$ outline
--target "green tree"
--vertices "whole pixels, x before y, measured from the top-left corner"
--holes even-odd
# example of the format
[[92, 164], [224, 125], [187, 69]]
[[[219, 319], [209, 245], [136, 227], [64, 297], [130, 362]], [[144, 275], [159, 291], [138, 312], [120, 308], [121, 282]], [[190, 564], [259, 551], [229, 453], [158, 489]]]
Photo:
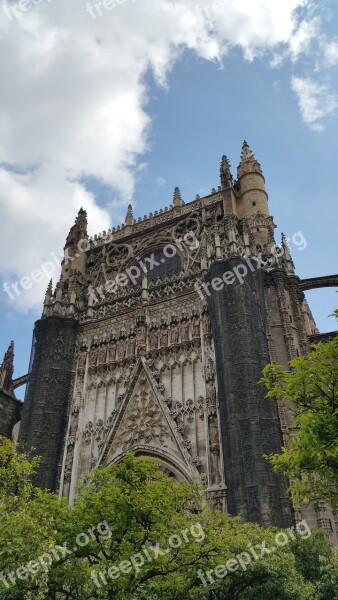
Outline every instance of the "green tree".
[[[70, 507], [55, 494], [34, 488], [29, 479], [36, 469], [37, 461], [31, 463], [6, 440], [0, 440], [0, 471], [3, 490], [0, 497], [0, 562], [3, 578], [0, 582], [0, 600], [45, 599], [63, 600], [70, 597], [83, 600], [113, 598], [120, 600], [255, 600], [326, 600], [335, 598], [334, 556], [331, 548], [314, 535], [309, 537], [292, 532], [281, 531], [273, 527], [262, 528], [210, 510], [205, 498], [205, 491], [199, 484], [177, 483], [161, 472], [155, 461], [128, 455], [117, 465], [98, 469], [88, 476], [79, 490], [74, 506]], [[8, 585], [10, 572], [16, 580], [14, 585]], [[39, 567], [33, 575], [28, 568], [31, 564]], [[322, 576], [322, 592], [317, 586]], [[27, 577], [18, 577], [26, 572], [22, 568], [29, 572]]]
[[331, 342], [315, 344], [309, 354], [291, 361], [289, 371], [284, 371], [281, 366], [274, 364], [269, 365], [264, 369], [261, 381], [267, 388], [267, 397], [275, 399], [287, 406], [292, 416], [292, 431], [287, 447], [283, 448], [281, 454], [270, 455], [269, 459], [272, 463], [275, 471], [284, 473], [290, 480], [290, 490], [296, 506], [313, 501], [325, 500], [335, 508], [338, 503], [338, 335]]

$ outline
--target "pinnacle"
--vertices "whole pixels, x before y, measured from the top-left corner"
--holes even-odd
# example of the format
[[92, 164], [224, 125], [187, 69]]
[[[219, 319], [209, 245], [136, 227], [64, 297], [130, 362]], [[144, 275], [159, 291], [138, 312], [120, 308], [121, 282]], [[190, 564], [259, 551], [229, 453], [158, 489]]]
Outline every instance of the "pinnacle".
[[49, 283], [46, 291], [46, 295], [48, 294], [52, 295], [53, 289], [53, 285], [52, 278]]
[[181, 206], [182, 204], [182, 198], [181, 194], [180, 189], [179, 187], [175, 187], [173, 197], [173, 201], [174, 207]]
[[231, 172], [231, 167], [230, 162], [227, 156], [223, 155], [221, 160], [220, 169], [221, 187], [224, 189], [231, 186], [233, 182], [233, 178]]
[[128, 207], [126, 216], [125, 220], [125, 224], [128, 225], [132, 225], [133, 221], [133, 208], [131, 204], [129, 204]]
[[4, 356], [3, 363], [1, 364], [3, 364], [7, 361], [8, 361], [12, 364], [13, 364], [14, 354], [14, 342], [13, 339], [10, 343], [8, 348]]
[[262, 174], [261, 167], [249, 145], [247, 141], [244, 140], [242, 148], [240, 163], [238, 169], [238, 177], [245, 173], [250, 172], [257, 172]]
[[255, 159], [254, 155], [247, 141], [245, 140], [244, 140], [242, 148], [241, 158], [241, 162], [252, 159], [252, 158]]
[[77, 242], [82, 238], [87, 238], [87, 212], [81, 207], [75, 219], [75, 223], [71, 228], [69, 233], [67, 237], [66, 244]]
[[225, 155], [223, 155], [221, 161], [221, 168], [227, 167], [230, 168], [230, 162], [227, 156]]

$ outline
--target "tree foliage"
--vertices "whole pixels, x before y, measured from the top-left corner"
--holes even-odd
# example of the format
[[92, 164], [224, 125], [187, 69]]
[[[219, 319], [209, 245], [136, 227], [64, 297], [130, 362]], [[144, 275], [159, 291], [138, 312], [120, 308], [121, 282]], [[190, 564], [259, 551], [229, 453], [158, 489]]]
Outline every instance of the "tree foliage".
[[[0, 561], [2, 576], [0, 583], [0, 600], [45, 599], [61, 600], [71, 598], [83, 600], [113, 598], [120, 600], [298, 600], [332, 600], [337, 582], [333, 550], [321, 536], [282, 531], [272, 527], [262, 528], [210, 510], [205, 497], [205, 491], [199, 484], [177, 483], [162, 473], [154, 460], [127, 455], [118, 465], [98, 469], [88, 476], [79, 490], [74, 506], [70, 507], [55, 494], [34, 488], [29, 479], [36, 469], [37, 461], [31, 462], [3, 438], [0, 442], [0, 472], [2, 488], [0, 495]], [[10, 585], [10, 573], [16, 583]]]
[[338, 335], [332, 341], [313, 345], [312, 350], [307, 356], [294, 359], [290, 363], [290, 371], [284, 371], [281, 366], [274, 364], [269, 365], [264, 369], [261, 381], [268, 390], [267, 397], [275, 399], [287, 406], [292, 416], [292, 431], [288, 445], [282, 449], [282, 453], [269, 456], [275, 471], [284, 473], [291, 482], [290, 490], [296, 506], [313, 501], [326, 501], [334, 507], [338, 505]]

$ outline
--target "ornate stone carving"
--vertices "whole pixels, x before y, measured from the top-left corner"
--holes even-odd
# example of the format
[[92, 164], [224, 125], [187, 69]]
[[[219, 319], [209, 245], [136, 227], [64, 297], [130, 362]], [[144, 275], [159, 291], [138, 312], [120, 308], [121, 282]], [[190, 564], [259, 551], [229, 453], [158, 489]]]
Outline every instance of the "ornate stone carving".
[[171, 345], [176, 344], [178, 343], [179, 335], [179, 331], [177, 326], [176, 325], [171, 329], [170, 334], [170, 343]]
[[83, 437], [86, 444], [90, 444], [91, 442], [92, 436], [94, 432], [93, 424], [90, 420], [86, 425], [83, 433]]
[[216, 389], [214, 385], [210, 385], [207, 390], [206, 400], [207, 404], [208, 414], [212, 415], [216, 413]]
[[140, 347], [145, 345], [146, 343], [146, 328], [143, 326], [142, 326], [138, 328], [137, 333], [137, 345]]
[[167, 425], [163, 419], [163, 415], [157, 403], [154, 399], [149, 389], [143, 386], [137, 394], [132, 404], [128, 408], [124, 419], [123, 426], [119, 432], [116, 442], [125, 450], [132, 447], [135, 444], [157, 444], [161, 446], [165, 446], [164, 437], [172, 437]]
[[154, 330], [152, 331], [149, 337], [150, 349], [153, 350], [157, 349], [158, 347], [158, 337]]
[[124, 359], [126, 351], [125, 342], [122, 340], [118, 342], [116, 352], [116, 359], [119, 361]]
[[116, 358], [116, 345], [114, 344], [115, 345], [110, 345], [108, 351], [108, 362], [115, 362]]
[[79, 356], [78, 369], [80, 370], [84, 369], [86, 364], [87, 354], [85, 352], [81, 352]]
[[68, 441], [68, 445], [76, 443], [75, 442], [76, 436], [78, 428], [79, 418], [79, 410], [75, 409], [72, 414], [70, 426], [69, 431]]
[[130, 337], [127, 343], [127, 357], [132, 357], [135, 355], [136, 343], [135, 337]]
[[199, 338], [200, 336], [200, 321], [199, 319], [195, 319], [193, 322], [192, 329], [192, 337], [195, 338]]
[[210, 335], [211, 331], [211, 327], [209, 318], [206, 315], [203, 319], [202, 324], [203, 334], [206, 336]]
[[97, 354], [97, 349], [92, 349], [89, 355], [89, 365], [92, 367], [96, 366], [97, 361], [97, 357], [98, 353]]
[[168, 333], [166, 329], [164, 329], [161, 331], [160, 342], [160, 347], [162, 348], [166, 348], [168, 345]]
[[98, 355], [98, 364], [101, 365], [106, 364], [107, 350], [108, 349], [104, 346], [105, 347], [100, 348]]
[[68, 483], [71, 479], [72, 470], [74, 453], [74, 448], [73, 446], [69, 446], [67, 452], [65, 463], [64, 476], [64, 481]]
[[185, 321], [181, 324], [180, 329], [181, 342], [189, 341], [189, 323]]

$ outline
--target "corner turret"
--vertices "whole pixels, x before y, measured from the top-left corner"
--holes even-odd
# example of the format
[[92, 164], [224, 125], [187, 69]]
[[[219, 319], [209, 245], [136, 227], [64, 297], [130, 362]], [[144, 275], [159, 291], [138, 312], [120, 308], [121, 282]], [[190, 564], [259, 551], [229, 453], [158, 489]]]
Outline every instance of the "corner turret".
[[238, 189], [240, 196], [240, 200], [238, 206], [239, 217], [250, 217], [259, 212], [265, 216], [269, 216], [268, 201], [268, 197], [265, 188], [265, 179], [260, 164], [255, 157], [247, 142], [244, 140], [242, 150], [240, 163], [237, 170], [238, 184]]

